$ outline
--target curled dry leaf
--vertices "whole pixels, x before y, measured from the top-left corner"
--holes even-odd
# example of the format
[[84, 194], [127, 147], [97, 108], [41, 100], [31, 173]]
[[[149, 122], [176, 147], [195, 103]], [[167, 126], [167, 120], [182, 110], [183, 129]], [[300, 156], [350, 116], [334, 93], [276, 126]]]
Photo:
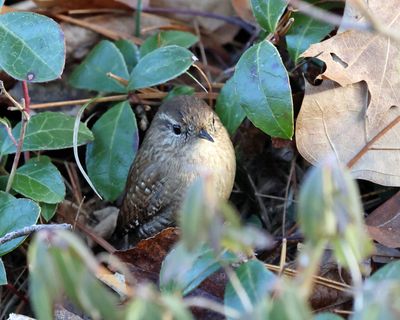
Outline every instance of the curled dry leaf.
[[[326, 63], [326, 70], [320, 77], [326, 80], [319, 86], [306, 85], [305, 98], [297, 121], [296, 140], [300, 152], [308, 161], [315, 163], [333, 153], [343, 163], [349, 165], [355, 178], [366, 179], [383, 185], [400, 186], [400, 139], [400, 125], [391, 121], [400, 117], [400, 81], [398, 63], [400, 56], [400, 44], [391, 39], [376, 33], [364, 33], [352, 30], [337, 35], [328, 40], [312, 46], [302, 56], [307, 57], [316, 57]], [[400, 29], [400, 17], [397, 11], [393, 9], [398, 1], [382, 1], [368, 1], [372, 14], [393, 29]], [[378, 135], [379, 138], [366, 148], [367, 144]]]
[[370, 235], [373, 239], [382, 244], [388, 247], [393, 248], [399, 248], [400, 246], [400, 191], [391, 198], [372, 212], [366, 219], [367, 228]]

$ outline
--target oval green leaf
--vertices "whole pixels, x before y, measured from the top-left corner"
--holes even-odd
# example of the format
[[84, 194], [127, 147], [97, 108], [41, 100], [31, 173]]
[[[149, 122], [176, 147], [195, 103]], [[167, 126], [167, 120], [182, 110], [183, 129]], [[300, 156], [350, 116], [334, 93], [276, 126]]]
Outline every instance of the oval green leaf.
[[[2, 237], [8, 233], [14, 231], [36, 224], [40, 211], [40, 207], [34, 202], [28, 199], [17, 199], [9, 194], [0, 191], [0, 237]], [[0, 246], [0, 256], [2, 256], [16, 248], [25, 240], [26, 236], [24, 236], [12, 240], [1, 245]]]
[[8, 283], [7, 280], [6, 271], [2, 260], [0, 257], [0, 286], [5, 285]]
[[31, 82], [43, 82], [53, 80], [60, 77], [64, 67], [65, 59], [65, 44], [64, 35], [58, 24], [53, 20], [47, 17], [35, 13], [25, 12], [12, 12], [0, 15], [0, 68], [17, 80], [25, 80]]
[[41, 215], [45, 220], [46, 222], [50, 221], [53, 216], [55, 215], [57, 208], [58, 204], [56, 203], [54, 204], [46, 203], [43, 202], [39, 204], [41, 209]]
[[[261, 302], [266, 296], [266, 294], [272, 290], [277, 277], [266, 268], [264, 264], [257, 260], [250, 260], [235, 270], [236, 274], [242, 286], [249, 298], [252, 305], [254, 306]], [[241, 299], [232, 285], [230, 281], [225, 288], [224, 301], [225, 305], [234, 309], [244, 314], [246, 310], [242, 303]]]
[[[298, 62], [301, 53], [308, 49], [311, 44], [319, 42], [329, 34], [335, 27], [325, 22], [320, 21], [300, 12], [296, 12], [292, 14], [292, 18], [294, 18], [294, 22], [285, 37], [289, 54], [294, 63]], [[318, 1], [315, 0], [311, 3], [315, 3], [320, 9], [329, 10], [343, 8], [343, 3], [339, 2], [335, 2], [325, 3], [318, 5]]]
[[130, 167], [138, 149], [138, 131], [135, 116], [127, 100], [116, 105], [105, 113], [93, 126], [94, 142], [88, 145], [86, 155], [86, 164], [89, 176], [99, 193], [108, 201], [113, 201], [123, 192]]
[[24, 165], [17, 169], [13, 183], [12, 188], [19, 193], [36, 201], [53, 204], [61, 202], [65, 196], [65, 186], [61, 175], [57, 168], [52, 164], [49, 158], [45, 156], [31, 159]]
[[[73, 131], [75, 118], [58, 112], [44, 112], [36, 115], [32, 116], [28, 124], [24, 141], [23, 151], [53, 150], [67, 148], [73, 146]], [[16, 147], [8, 135], [7, 135], [5, 127], [0, 125], [0, 132], [4, 132], [0, 136], [4, 136], [4, 140], [0, 142], [0, 155], [10, 154], [16, 152]], [[85, 144], [93, 140], [93, 136], [91, 132], [86, 126], [85, 124], [81, 123], [79, 127], [78, 138], [78, 144], [80, 145]], [[12, 131], [14, 138], [18, 140], [21, 127], [21, 123], [18, 123]]]
[[168, 31], [161, 31], [147, 38], [144, 42], [140, 48], [140, 52], [142, 57], [153, 51], [158, 48], [163, 47], [170, 45], [175, 45], [183, 47], [188, 48], [195, 44], [198, 40], [198, 37], [191, 33], [187, 32], [180, 31], [174, 30], [170, 30]]
[[192, 251], [187, 251], [182, 243], [180, 243], [172, 250], [168, 254], [164, 260], [161, 267], [159, 283], [160, 283], [160, 289], [164, 292], [180, 292], [184, 295], [188, 294], [204, 281], [208, 277], [221, 268], [221, 261], [225, 261], [227, 263], [232, 263], [237, 261], [237, 257], [230, 252], [226, 252], [219, 256], [219, 260], [216, 259], [216, 253], [207, 245], [198, 246]]
[[251, 0], [251, 5], [253, 13], [259, 25], [265, 30], [270, 33], [275, 32], [277, 26], [280, 19], [286, 8], [287, 4], [285, 0]]
[[223, 124], [231, 135], [233, 135], [245, 118], [246, 114], [242, 107], [241, 107], [239, 98], [233, 78], [231, 78], [226, 82], [221, 91], [217, 99], [216, 106], [215, 110], [221, 120]]
[[124, 93], [127, 91], [126, 87], [116, 80], [106, 75], [110, 73], [127, 80], [129, 77], [128, 69], [123, 56], [121, 52], [116, 45], [109, 41], [103, 40], [96, 45], [86, 57], [82, 63], [74, 70], [70, 77], [69, 81], [71, 85], [77, 88], [109, 93], [111, 92]]
[[156, 49], [142, 58], [133, 70], [130, 76], [128, 87], [129, 90], [135, 90], [160, 84], [175, 78], [187, 71], [197, 58], [188, 50], [178, 46], [172, 45]]
[[115, 42], [116, 47], [119, 49], [124, 58], [128, 71], [129, 74], [136, 65], [140, 58], [140, 52], [138, 47], [131, 41], [123, 39], [122, 39]]
[[237, 93], [240, 98], [240, 104], [245, 111], [247, 116], [255, 126], [273, 137], [278, 137], [286, 139], [291, 139], [293, 135], [293, 105], [288, 75], [281, 58], [277, 50], [270, 42], [263, 41], [248, 49], [241, 57], [236, 67], [234, 78]]

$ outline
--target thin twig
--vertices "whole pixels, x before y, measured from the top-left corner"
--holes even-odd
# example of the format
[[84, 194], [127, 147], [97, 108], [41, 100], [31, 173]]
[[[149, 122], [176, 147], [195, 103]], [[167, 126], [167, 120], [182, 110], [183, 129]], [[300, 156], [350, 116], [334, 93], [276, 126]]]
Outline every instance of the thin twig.
[[146, 7], [142, 8], [142, 12], [151, 13], [161, 13], [181, 15], [198, 16], [220, 20], [224, 21], [227, 23], [239, 26], [249, 33], [251, 34], [256, 28], [251, 24], [250, 24], [243, 20], [238, 18], [225, 16], [209, 12], [194, 10], [189, 9], [171, 8], [150, 7]]
[[398, 116], [391, 122], [375, 136], [347, 163], [347, 168], [352, 168], [356, 162], [358, 162], [366, 152], [368, 152], [372, 145], [381, 138], [396, 125], [400, 122], [400, 116]]
[[10, 232], [5, 235], [2, 237], [0, 237], [0, 245], [15, 239], [23, 236], [27, 236], [34, 232], [37, 232], [41, 230], [47, 230], [72, 229], [72, 226], [69, 224], [64, 223], [64, 224], [42, 224], [30, 226], [23, 228], [19, 230]]
[[[13, 162], [12, 166], [7, 183], [5, 192], [10, 192], [16, 172], [19, 162], [20, 156], [21, 156], [24, 139], [29, 117], [25, 111], [21, 111], [21, 117], [22, 119], [20, 135], [16, 149], [16, 151]], [[25, 104], [24, 100], [23, 102], [23, 106]]]
[[297, 156], [295, 156], [292, 160], [290, 170], [288, 179], [287, 184], [285, 190], [285, 197], [286, 201], [284, 203], [283, 215], [282, 222], [282, 237], [285, 238], [286, 234], [286, 223], [287, 207], [289, 191], [293, 175], [295, 168]]
[[81, 19], [76, 19], [66, 15], [58, 14], [52, 14], [53, 17], [59, 20], [82, 27], [95, 32], [108, 38], [112, 40], [116, 40], [125, 39], [130, 40], [136, 44], [140, 45], [144, 42], [142, 40], [136, 37], [126, 34], [119, 32], [118, 33], [110, 30], [104, 27], [85, 21]]
[[[36, 104], [31, 104], [31, 109], [40, 109], [45, 108], [60, 107], [74, 105], [84, 105], [94, 99], [92, 97], [87, 99], [83, 99], [63, 101], [52, 102]], [[161, 99], [167, 96], [168, 93], [162, 92], [151, 92], [147, 93], [140, 93], [136, 94], [137, 97], [144, 100], [147, 99]], [[97, 103], [104, 102], [122, 101], [127, 99], [130, 97], [127, 95], [116, 95], [113, 96], [97, 98], [95, 102]], [[206, 98], [216, 99], [219, 93], [212, 93], [196, 92], [195, 96], [202, 99], [208, 99]]]

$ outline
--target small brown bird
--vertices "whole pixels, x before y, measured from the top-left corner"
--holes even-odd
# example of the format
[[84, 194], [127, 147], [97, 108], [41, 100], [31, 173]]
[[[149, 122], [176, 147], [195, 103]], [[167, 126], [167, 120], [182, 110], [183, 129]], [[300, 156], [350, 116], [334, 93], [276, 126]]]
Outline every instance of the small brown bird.
[[195, 179], [205, 173], [212, 175], [219, 197], [227, 199], [232, 191], [236, 167], [235, 155], [232, 143], [227, 132], [216, 113], [202, 100], [192, 96], [179, 96], [169, 100], [161, 105], [150, 126], [130, 170], [127, 182], [126, 192], [120, 212], [118, 227], [124, 233], [128, 233], [136, 238], [142, 239], [153, 235], [165, 228], [174, 225], [177, 212], [188, 188]]

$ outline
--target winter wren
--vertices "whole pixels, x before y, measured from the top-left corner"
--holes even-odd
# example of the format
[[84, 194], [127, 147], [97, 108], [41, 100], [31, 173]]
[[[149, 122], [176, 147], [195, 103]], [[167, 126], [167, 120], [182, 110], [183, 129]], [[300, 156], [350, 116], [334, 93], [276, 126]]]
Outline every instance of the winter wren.
[[127, 182], [126, 192], [120, 212], [118, 227], [125, 233], [133, 234], [138, 238], [144, 238], [154, 235], [166, 227], [175, 225], [177, 212], [188, 188], [193, 181], [202, 174], [211, 174], [219, 197], [227, 199], [232, 191], [236, 167], [235, 155], [232, 143], [227, 132], [216, 113], [202, 100], [191, 96], [178, 96], [162, 104], [152, 121], [130, 170]]

